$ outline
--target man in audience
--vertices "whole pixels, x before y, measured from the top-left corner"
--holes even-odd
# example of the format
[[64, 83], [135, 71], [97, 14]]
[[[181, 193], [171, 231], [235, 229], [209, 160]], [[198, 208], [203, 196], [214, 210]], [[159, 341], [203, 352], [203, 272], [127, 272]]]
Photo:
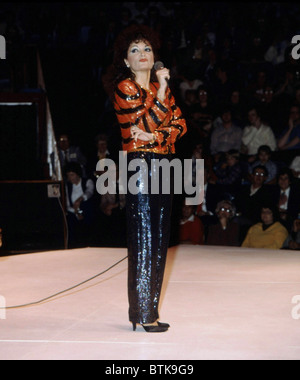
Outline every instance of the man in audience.
[[269, 146], [267, 145], [263, 145], [259, 147], [258, 152], [258, 160], [253, 163], [250, 167], [249, 169], [249, 173], [252, 173], [253, 169], [258, 166], [261, 165], [266, 167], [269, 173], [267, 178], [265, 182], [265, 184], [274, 184], [276, 183], [277, 171], [277, 165], [271, 160], [271, 156], [272, 152]]
[[270, 127], [262, 123], [261, 118], [258, 107], [252, 107], [248, 113], [248, 118], [251, 126], [246, 126], [243, 131], [242, 140], [243, 145], [242, 152], [247, 155], [252, 156], [255, 160], [255, 156], [258, 152], [258, 148], [262, 145], [268, 145], [273, 152], [276, 149], [277, 145], [274, 133]]
[[297, 216], [300, 211], [300, 198], [299, 196], [300, 192], [299, 185], [294, 182], [292, 171], [288, 168], [284, 168], [279, 171], [277, 185], [274, 191], [275, 202], [278, 207], [280, 214], [280, 220], [286, 227], [289, 231], [291, 229], [293, 221]]
[[242, 129], [234, 124], [232, 120], [232, 115], [231, 111], [229, 107], [224, 107], [222, 111], [220, 116], [214, 122], [214, 128], [211, 136], [211, 140], [210, 151], [212, 155], [222, 152], [227, 152], [232, 149], [240, 151], [242, 134]]
[[268, 186], [265, 185], [266, 178], [268, 177], [268, 172], [265, 166], [258, 166], [253, 169], [251, 177], [251, 184], [243, 186], [240, 193], [236, 196], [235, 202], [239, 216], [236, 219], [240, 226], [240, 236], [242, 241], [245, 235], [250, 227], [256, 223], [258, 223], [261, 215], [260, 212], [262, 205], [270, 201], [271, 193]]
[[289, 117], [288, 126], [283, 132], [280, 137], [278, 141], [278, 149], [283, 150], [300, 149], [300, 106], [298, 105], [293, 105], [290, 109], [290, 113]]

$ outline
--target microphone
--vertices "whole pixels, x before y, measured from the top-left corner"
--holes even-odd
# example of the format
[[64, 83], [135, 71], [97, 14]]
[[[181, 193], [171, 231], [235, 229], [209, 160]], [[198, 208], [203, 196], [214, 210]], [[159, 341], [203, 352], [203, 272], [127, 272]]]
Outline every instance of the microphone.
[[[164, 66], [163, 62], [159, 61], [158, 61], [154, 63], [154, 70], [157, 71], [163, 68], [164, 68]], [[169, 83], [169, 79], [167, 78], [165, 78], [166, 81], [168, 85]]]

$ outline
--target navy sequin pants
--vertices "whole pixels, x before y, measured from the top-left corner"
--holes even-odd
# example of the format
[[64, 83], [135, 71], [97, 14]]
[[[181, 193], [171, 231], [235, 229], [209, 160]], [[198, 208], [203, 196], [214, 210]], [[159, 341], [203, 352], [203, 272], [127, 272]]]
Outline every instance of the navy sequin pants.
[[[149, 152], [134, 152], [128, 154], [128, 165], [134, 159], [138, 159], [143, 163], [142, 167], [138, 168], [134, 172], [128, 171], [128, 184], [133, 174], [138, 191], [139, 190], [137, 194], [132, 194], [128, 189], [126, 197], [127, 227], [128, 257], [128, 286], [129, 308], [129, 321], [142, 324], [155, 322], [159, 317], [158, 309], [170, 236], [170, 221], [172, 205], [172, 194], [173, 190], [172, 181], [172, 172], [168, 178], [162, 174], [162, 170], [151, 166], [151, 160], [159, 160], [166, 159], [170, 161], [173, 155], [166, 155]], [[151, 177], [159, 178], [160, 187], [157, 195], [151, 192]], [[162, 194], [162, 181], [170, 181], [170, 192], [167, 194]], [[143, 194], [143, 192], [148, 186], [148, 194]]]

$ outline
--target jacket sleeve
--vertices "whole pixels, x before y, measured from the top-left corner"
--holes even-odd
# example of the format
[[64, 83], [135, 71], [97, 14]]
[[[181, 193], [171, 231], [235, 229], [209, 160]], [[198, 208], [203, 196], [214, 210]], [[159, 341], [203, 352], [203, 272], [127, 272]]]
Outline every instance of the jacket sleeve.
[[156, 138], [157, 143], [162, 144], [173, 143], [182, 135], [186, 132], [186, 123], [182, 116], [180, 109], [175, 105], [175, 101], [169, 89], [165, 101], [163, 102], [153, 94], [152, 96], [145, 90], [140, 88], [133, 82], [129, 80], [120, 82], [115, 92], [115, 101], [114, 106], [121, 129], [123, 139], [125, 142], [131, 139], [130, 128], [134, 125], [146, 132], [154, 133]]
[[169, 105], [169, 109], [170, 117], [169, 122], [167, 126], [162, 125], [156, 129], [154, 133], [157, 141], [161, 144], [163, 143], [162, 135], [167, 138], [167, 142], [170, 144], [174, 144], [178, 140], [186, 133], [187, 129], [186, 122], [179, 107], [176, 105], [174, 97], [168, 87], [167, 97]]

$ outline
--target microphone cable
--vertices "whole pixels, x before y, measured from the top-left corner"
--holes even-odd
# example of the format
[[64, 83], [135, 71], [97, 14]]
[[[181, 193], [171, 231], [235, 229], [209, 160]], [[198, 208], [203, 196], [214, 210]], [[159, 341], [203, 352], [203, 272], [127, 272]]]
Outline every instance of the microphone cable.
[[0, 307], [0, 309], [15, 309], [20, 308], [37, 305], [50, 299], [65, 293], [78, 287], [100, 276], [104, 274], [125, 260], [129, 256], [126, 256], [108, 268], [101, 272], [73, 286], [49, 296], [39, 300], [19, 305], [3, 307]]

